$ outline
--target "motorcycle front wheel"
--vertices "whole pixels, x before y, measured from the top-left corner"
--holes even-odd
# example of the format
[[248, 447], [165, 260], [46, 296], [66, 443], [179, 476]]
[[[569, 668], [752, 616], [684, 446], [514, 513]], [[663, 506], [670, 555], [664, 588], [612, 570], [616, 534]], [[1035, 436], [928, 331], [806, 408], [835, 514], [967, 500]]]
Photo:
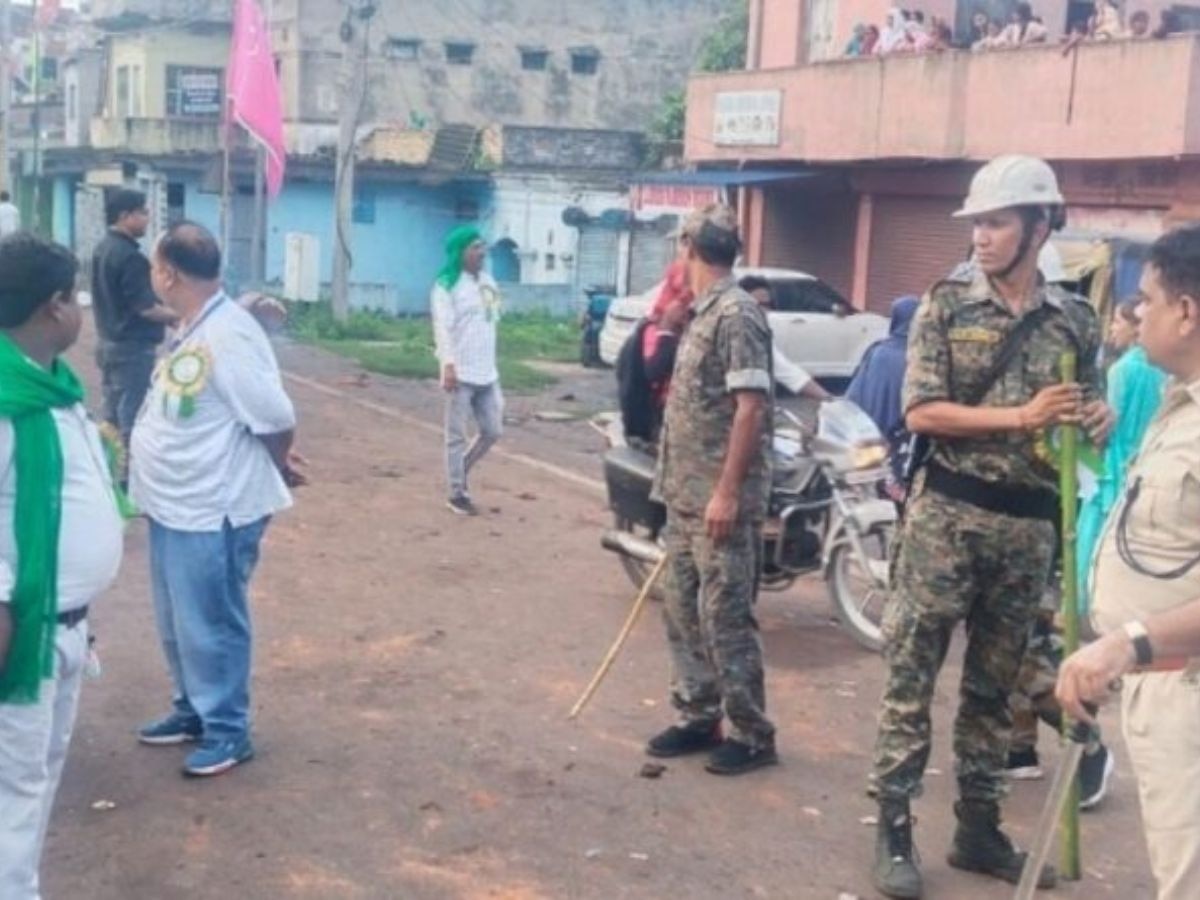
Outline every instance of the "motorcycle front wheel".
[[877, 525], [863, 535], [861, 541], [870, 571], [865, 569], [849, 540], [839, 541], [831, 552], [825, 575], [830, 598], [841, 624], [860, 645], [875, 652], [882, 650], [884, 642], [881, 627], [884, 610], [888, 599], [887, 589], [878, 587], [877, 576], [886, 571], [894, 525]]
[[[636, 589], [640, 590], [654, 568], [652, 564], [618, 553], [623, 568]], [[644, 527], [637, 526], [629, 519], [617, 513], [614, 522], [616, 530], [629, 533], [657, 544], [661, 547], [663, 543], [659, 534]], [[661, 577], [658, 583], [649, 594], [649, 598], [655, 600], [663, 600]]]

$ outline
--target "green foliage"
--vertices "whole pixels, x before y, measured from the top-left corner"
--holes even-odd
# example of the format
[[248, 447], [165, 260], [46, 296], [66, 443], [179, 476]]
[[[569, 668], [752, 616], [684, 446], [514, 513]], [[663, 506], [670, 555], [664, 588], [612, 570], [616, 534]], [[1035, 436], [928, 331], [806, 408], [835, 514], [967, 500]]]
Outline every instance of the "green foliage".
[[[749, 22], [748, 0], [729, 0], [727, 9], [717, 21], [715, 26], [702, 43], [697, 58], [696, 70], [704, 72], [719, 72], [743, 69], [746, 63]], [[666, 95], [656, 116], [649, 128], [648, 162], [652, 165], [661, 164], [671, 146], [683, 140], [686, 116], [685, 90], [675, 90]]]
[[[438, 375], [431, 321], [426, 317], [400, 319], [376, 312], [352, 311], [345, 323], [335, 321], [328, 303], [292, 305], [289, 311], [289, 330], [294, 338], [356, 361], [369, 371], [400, 378], [435, 379]], [[555, 383], [553, 375], [529, 365], [530, 361], [575, 362], [579, 353], [579, 331], [573, 321], [555, 318], [545, 313], [517, 313], [502, 317], [498, 337], [498, 365], [504, 387], [513, 392], [534, 391]]]
[[744, 0], [731, 0], [729, 8], [720, 18], [715, 29], [705, 40], [701, 46], [698, 61], [698, 70], [705, 72], [720, 72], [744, 69], [746, 64], [749, 23], [748, 3]]

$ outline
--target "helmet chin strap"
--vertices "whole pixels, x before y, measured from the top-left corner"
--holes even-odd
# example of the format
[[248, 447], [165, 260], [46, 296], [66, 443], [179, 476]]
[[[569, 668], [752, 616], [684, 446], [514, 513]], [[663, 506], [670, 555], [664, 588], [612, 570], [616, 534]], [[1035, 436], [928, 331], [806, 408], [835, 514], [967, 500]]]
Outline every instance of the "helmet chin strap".
[[[1022, 237], [1017, 251], [1011, 263], [993, 277], [1000, 280], [1006, 279], [1021, 265], [1032, 249], [1034, 225], [1026, 215], [1022, 214], [1021, 218], [1022, 228]], [[1040, 247], [1036, 249], [1040, 251]]]

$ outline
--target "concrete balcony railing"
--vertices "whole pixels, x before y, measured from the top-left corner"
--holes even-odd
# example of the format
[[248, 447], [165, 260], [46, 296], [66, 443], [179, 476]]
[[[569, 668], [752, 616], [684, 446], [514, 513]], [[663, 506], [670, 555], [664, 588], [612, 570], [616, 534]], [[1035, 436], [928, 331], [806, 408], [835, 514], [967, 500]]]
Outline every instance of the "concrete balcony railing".
[[[1090, 160], [1175, 157], [1200, 153], [1200, 35], [1187, 34], [1167, 39], [1088, 44], [1065, 56], [1057, 45], [980, 53], [959, 52], [836, 61], [800, 67], [694, 76], [689, 83], [685, 150], [689, 161], [790, 160], [817, 163], [888, 159], [986, 159], [1002, 153], [1025, 152], [1053, 159]], [[771, 138], [743, 138], [740, 145], [716, 136], [718, 95], [738, 94], [770, 111], [774, 97], [747, 97], [754, 92], [780, 92], [778, 144], [761, 146]], [[720, 102], [725, 109], [742, 99], [727, 95]]]
[[91, 143], [95, 148], [121, 150], [138, 155], [158, 156], [173, 154], [209, 154], [221, 151], [219, 120], [128, 118], [109, 118], [97, 117], [91, 121]]

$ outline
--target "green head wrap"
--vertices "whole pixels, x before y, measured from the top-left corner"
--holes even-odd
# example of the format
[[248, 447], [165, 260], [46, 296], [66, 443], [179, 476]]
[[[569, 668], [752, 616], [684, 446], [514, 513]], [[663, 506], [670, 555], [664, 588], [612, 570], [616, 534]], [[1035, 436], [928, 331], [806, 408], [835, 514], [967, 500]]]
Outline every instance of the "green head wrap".
[[462, 274], [464, 252], [474, 243], [483, 239], [482, 234], [476, 225], [463, 225], [455, 228], [448, 235], [445, 241], [445, 261], [437, 276], [437, 283], [447, 290], [452, 290]]

